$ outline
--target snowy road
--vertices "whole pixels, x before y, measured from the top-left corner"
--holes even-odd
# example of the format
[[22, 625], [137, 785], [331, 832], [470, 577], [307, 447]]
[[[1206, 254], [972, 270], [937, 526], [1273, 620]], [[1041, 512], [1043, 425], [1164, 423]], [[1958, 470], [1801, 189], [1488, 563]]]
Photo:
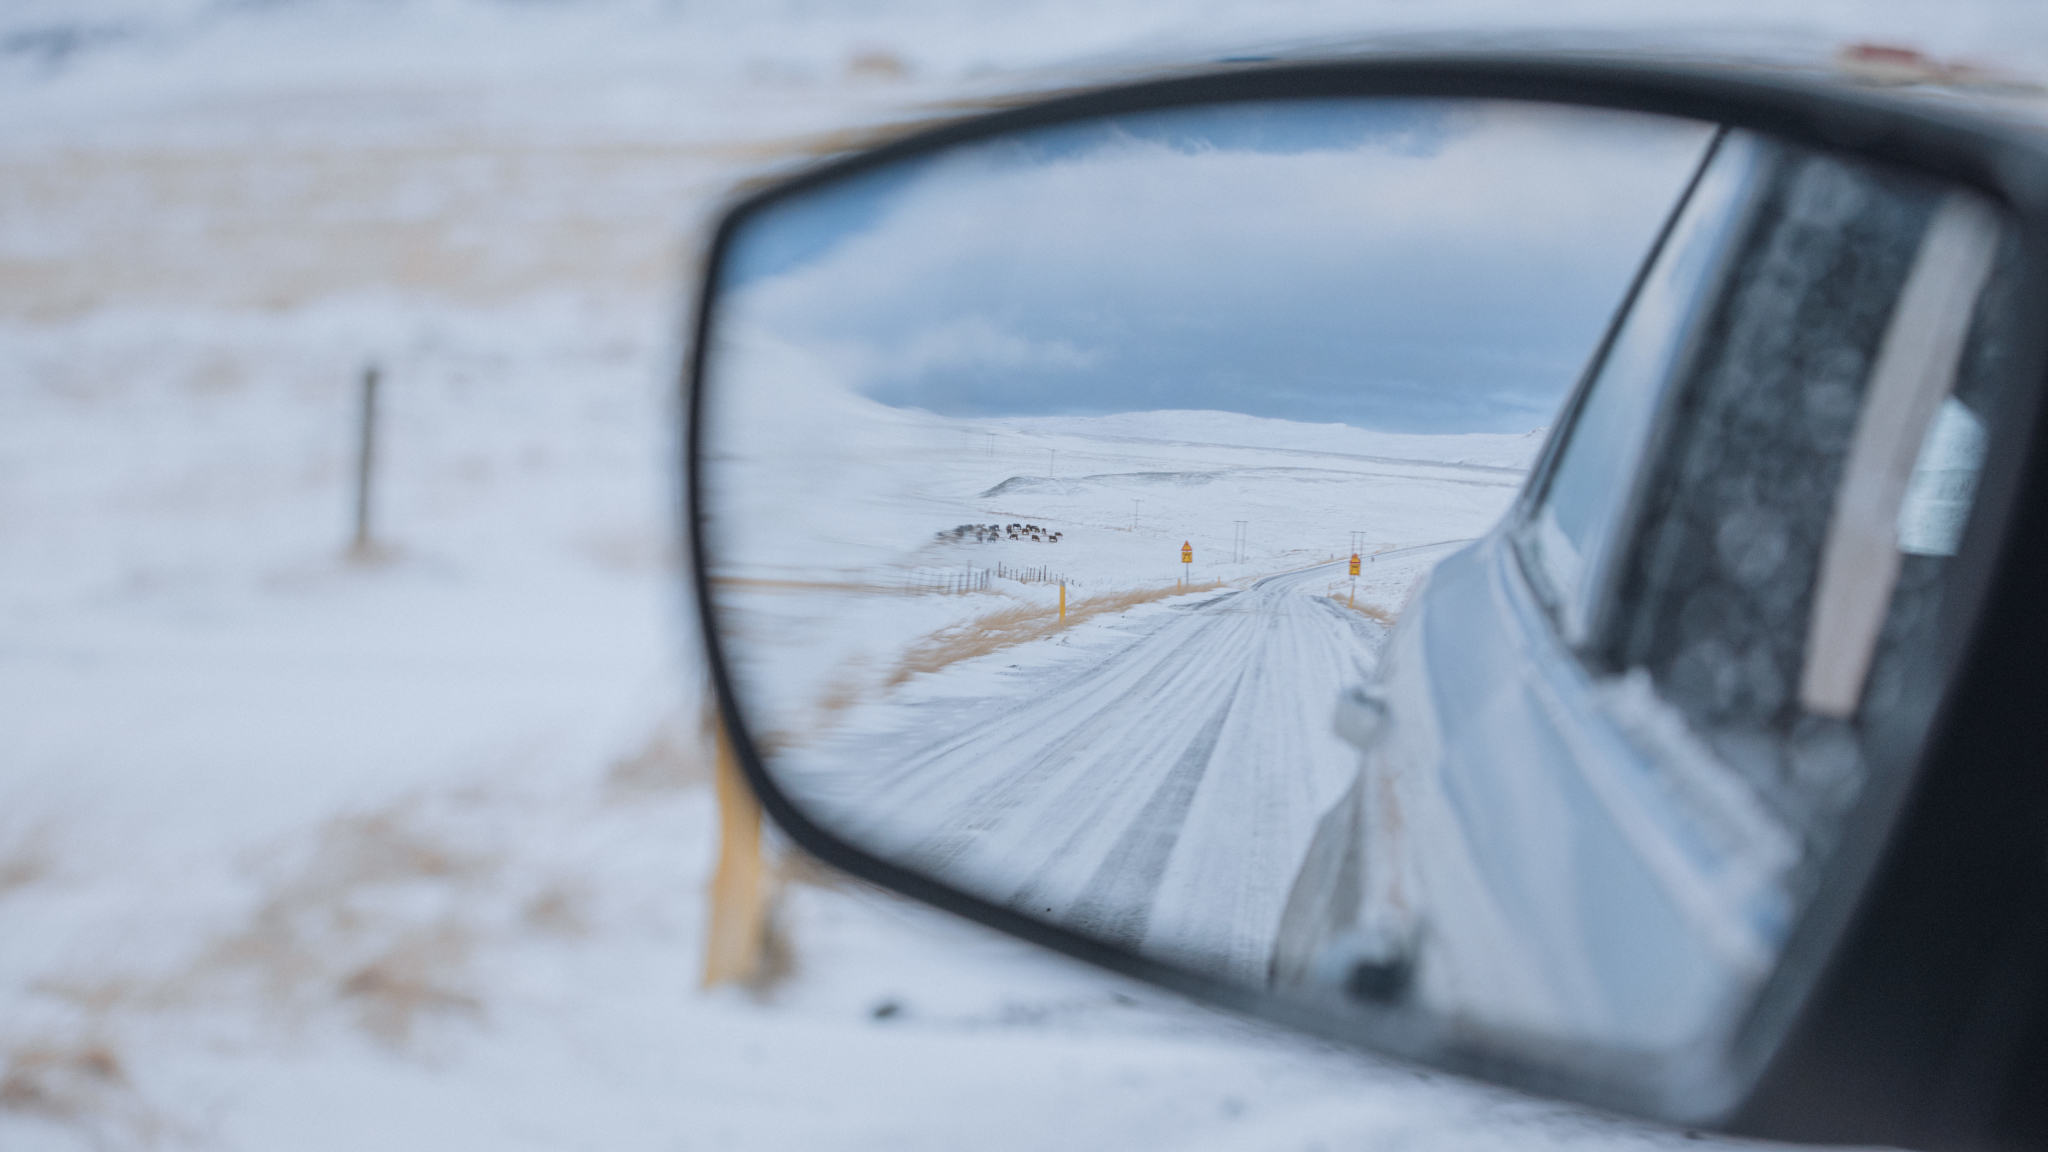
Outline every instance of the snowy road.
[[[1386, 632], [1385, 609], [1354, 610], [1327, 593], [1345, 575], [1342, 561], [1260, 579], [1249, 586], [1118, 620], [1074, 641], [1057, 660], [1013, 665], [999, 674], [1000, 691], [897, 704], [889, 723], [834, 740], [787, 781], [792, 793], [842, 817], [848, 832], [885, 856], [955, 879], [982, 895], [1112, 942], [1238, 980], [1263, 983], [1282, 906], [1318, 818], [1350, 783], [1356, 754], [1331, 733], [1331, 711], [1340, 692], [1366, 676]], [[1382, 594], [1403, 590], [1456, 545], [1436, 544], [1376, 556], [1372, 583]]]

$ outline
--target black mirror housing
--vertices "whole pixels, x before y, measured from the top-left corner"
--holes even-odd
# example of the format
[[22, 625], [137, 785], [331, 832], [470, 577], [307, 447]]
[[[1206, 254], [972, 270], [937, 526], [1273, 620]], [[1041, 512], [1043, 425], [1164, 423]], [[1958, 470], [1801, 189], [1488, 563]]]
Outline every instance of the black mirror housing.
[[[1481, 1078], [1677, 1123], [1767, 1138], [1948, 1148], [2048, 1147], [2048, 928], [2048, 727], [2035, 718], [2047, 693], [2048, 609], [2035, 586], [2048, 565], [2048, 464], [2039, 450], [2048, 325], [2019, 322], [1978, 371], [1997, 376], [2003, 395], [1986, 447], [1965, 547], [1947, 570], [1941, 634], [1950, 638], [1908, 764], [1872, 793], [1823, 870], [1753, 999], [1729, 1010], [1725, 1046], [1646, 1061], [1617, 1046], [1518, 1043], [1483, 1030], [1436, 1026], [1398, 1008], [1416, 979], [1414, 944], [1375, 942], [1350, 969], [1341, 1011], [1165, 961], [989, 898], [932, 865], [913, 865], [833, 826], [774, 770], [773, 743], [738, 666], [730, 606], [721, 603], [716, 426], [708, 412], [740, 239], [772, 211], [957, 149], [1090, 122], [1205, 106], [1344, 99], [1502, 101], [1682, 119], [1955, 190], [1996, 211], [2005, 230], [2001, 305], [2020, 318], [2048, 315], [2048, 148], [2039, 132], [1910, 92], [1864, 88], [1842, 79], [1691, 62], [1505, 53], [1232, 64], [1069, 95], [939, 125], [810, 170], [738, 201], [716, 227], [688, 361], [686, 493], [695, 597], [722, 718], [738, 759], [768, 812], [804, 850], [847, 872], [1048, 947], [1224, 1007]], [[1382, 737], [1390, 704], [1371, 693], [1351, 693], [1336, 706], [1337, 733], [1360, 749]], [[1060, 536], [1034, 525], [960, 525], [953, 539], [1009, 538], [1053, 548]], [[1534, 502], [1562, 447], [1553, 437], [1522, 500]]]

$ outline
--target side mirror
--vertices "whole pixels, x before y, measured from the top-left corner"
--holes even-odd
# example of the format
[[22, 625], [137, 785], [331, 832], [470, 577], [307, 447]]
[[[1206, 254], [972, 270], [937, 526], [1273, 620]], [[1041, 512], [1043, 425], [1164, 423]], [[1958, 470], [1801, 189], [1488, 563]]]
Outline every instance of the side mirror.
[[2048, 531], [2048, 480], [2034, 458], [2042, 377], [2044, 151], [1991, 122], [1816, 81], [1583, 60], [1462, 57], [1253, 66], [1110, 89], [951, 124], [812, 171], [737, 204], [717, 230], [691, 362], [689, 492], [698, 603], [726, 723], [754, 788], [799, 845], [843, 869], [1055, 948], [1237, 1009], [1444, 1068], [1674, 1122], [1783, 1138], [2048, 1147], [2037, 1074], [2048, 1065], [2048, 727], [2036, 721], [2048, 624], [2032, 581]]

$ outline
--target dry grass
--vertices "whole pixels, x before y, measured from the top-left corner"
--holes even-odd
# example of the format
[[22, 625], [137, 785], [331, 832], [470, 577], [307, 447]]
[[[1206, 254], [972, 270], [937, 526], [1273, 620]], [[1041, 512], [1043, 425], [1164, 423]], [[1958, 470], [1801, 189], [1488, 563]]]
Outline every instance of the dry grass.
[[1099, 616], [1123, 611], [1138, 605], [1188, 593], [1191, 589], [1180, 585], [1163, 585], [1070, 600], [1063, 622], [1055, 609], [1030, 605], [1018, 605], [986, 613], [965, 622], [942, 629], [908, 652], [887, 682], [892, 688], [921, 673], [935, 672], [957, 662], [976, 658], [1028, 641], [1045, 638], [1061, 630]]
[[905, 583], [805, 580], [752, 577], [715, 577], [710, 582], [713, 587], [760, 592], [783, 592], [806, 593], [823, 591], [853, 595], [884, 596], [921, 596], [954, 594], [934, 588]]
[[21, 829], [11, 829], [0, 833], [0, 897], [35, 883], [49, 876], [55, 870], [55, 853], [50, 830], [46, 825]]
[[[62, 238], [58, 244], [0, 246], [0, 314], [46, 321], [117, 303], [197, 302], [219, 306], [285, 308], [334, 293], [391, 289], [477, 301], [501, 301], [571, 286], [648, 291], [672, 282], [686, 243], [676, 226], [675, 205], [701, 197], [701, 181], [746, 150], [603, 144], [540, 147], [482, 141], [451, 141], [442, 145], [403, 147], [65, 151], [21, 154], [0, 161], [0, 211], [25, 235]], [[516, 222], [516, 244], [476, 225], [478, 220]]]
[[762, 948], [759, 965], [751, 979], [746, 982], [746, 990], [754, 999], [765, 1003], [772, 999], [774, 993], [797, 974], [798, 962], [792, 934], [787, 925], [779, 886], [771, 899], [763, 926]]
[[359, 1022], [370, 1034], [396, 1049], [408, 1045], [425, 1017], [454, 1015], [478, 1017], [484, 1008], [480, 1000], [462, 987], [475, 942], [473, 934], [457, 923], [441, 922], [400, 933], [388, 946], [340, 981], [338, 995], [355, 1008]]
[[238, 972], [254, 979], [259, 996], [272, 1010], [295, 1016], [337, 1003], [348, 1007], [366, 1032], [396, 1049], [409, 1045], [423, 1025], [439, 1019], [481, 1017], [483, 1002], [469, 990], [477, 933], [466, 915], [466, 904], [494, 871], [497, 861], [488, 855], [451, 846], [429, 826], [421, 800], [410, 799], [378, 811], [335, 818], [321, 828], [310, 856], [260, 903], [247, 925], [211, 948], [198, 964], [194, 979]]
[[664, 720], [639, 750], [615, 763], [607, 774], [606, 786], [615, 796], [628, 797], [675, 791], [708, 784], [712, 769], [711, 724], [716, 722], [709, 707], [694, 720], [677, 715]]
[[135, 1091], [118, 1050], [103, 1038], [87, 1037], [68, 1041], [34, 1040], [18, 1043], [8, 1051], [0, 1075], [0, 1112], [41, 1119], [74, 1129], [93, 1147], [143, 1147], [155, 1145], [177, 1131]]
[[591, 894], [582, 884], [559, 881], [545, 887], [528, 900], [522, 910], [521, 919], [525, 926], [538, 934], [566, 939], [580, 938], [589, 934], [593, 927], [590, 914]]
[[761, 963], [744, 988], [757, 1002], [771, 1002], [777, 991], [799, 971], [799, 958], [794, 935], [788, 923], [788, 893], [793, 887], [803, 886], [839, 892], [866, 890], [879, 893], [884, 890], [834, 868], [785, 841], [767, 849], [773, 858], [766, 880], [766, 914], [764, 918]]
[[[595, 931], [594, 896], [586, 883], [557, 876], [523, 880], [513, 877], [497, 849], [526, 808], [506, 810], [507, 795], [484, 785], [473, 790], [412, 797], [376, 810], [344, 815], [322, 823], [276, 870], [242, 925], [202, 947], [190, 963], [161, 974], [55, 976], [31, 984], [53, 1026], [0, 1038], [0, 1113], [72, 1128], [87, 1146], [133, 1148], [183, 1142], [192, 1136], [190, 1110], [172, 1099], [153, 1100], [137, 1085], [117, 1040], [144, 1014], [211, 1005], [264, 1030], [279, 1023], [292, 1030], [315, 1018], [335, 1018], [395, 1052], [431, 1057], [452, 1027], [475, 1025], [488, 1011], [476, 960], [485, 949], [507, 938], [570, 940]], [[667, 787], [674, 769], [628, 771], [628, 779]], [[669, 727], [649, 747], [672, 747], [680, 737]]]
[[867, 883], [837, 869], [790, 845], [782, 853], [775, 870], [778, 884], [798, 884], [835, 891], [844, 890]]
[[848, 61], [846, 72], [849, 78], [875, 80], [901, 80], [908, 76], [910, 70], [906, 62], [897, 54], [886, 50], [871, 49], [855, 53]]
[[120, 1059], [110, 1046], [98, 1040], [67, 1044], [31, 1043], [11, 1052], [0, 1080], [0, 1108], [61, 1119], [74, 1119], [91, 1112], [97, 1099], [110, 1091], [125, 1087], [127, 1079]]
[[1340, 606], [1364, 615], [1383, 625], [1392, 626], [1397, 618], [1395, 614], [1381, 607], [1368, 603], [1347, 602], [1347, 598], [1333, 593], [1330, 598]]
[[[18, 241], [0, 237], [0, 316], [50, 322], [113, 304], [282, 309], [338, 294], [386, 290], [479, 303], [496, 303], [572, 288], [649, 298], [672, 290], [692, 241], [681, 229], [676, 206], [703, 202], [710, 189], [770, 161], [843, 154], [966, 114], [938, 108], [926, 119], [791, 136], [725, 142], [547, 141], [456, 135], [406, 144], [28, 148], [0, 158], [0, 214]], [[897, 80], [908, 65], [884, 51], [852, 55], [848, 74], [872, 80]]]
[[752, 733], [754, 745], [762, 756], [771, 757], [781, 751], [804, 745], [832, 730], [842, 714], [874, 692], [875, 684], [864, 657], [855, 656], [844, 663], [832, 678], [827, 681], [813, 703], [808, 720], [800, 720], [790, 726], [758, 729]]

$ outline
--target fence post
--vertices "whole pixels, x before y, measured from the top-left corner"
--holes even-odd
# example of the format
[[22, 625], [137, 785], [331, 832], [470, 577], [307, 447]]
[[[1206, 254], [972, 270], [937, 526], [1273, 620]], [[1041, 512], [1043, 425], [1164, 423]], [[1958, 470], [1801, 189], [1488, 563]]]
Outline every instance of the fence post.
[[720, 855], [709, 891], [709, 911], [701, 986], [706, 988], [728, 981], [753, 981], [761, 975], [767, 942], [767, 887], [761, 840], [761, 810], [737, 763], [721, 719], [713, 718], [716, 747], [715, 788], [720, 818]]
[[358, 452], [356, 477], [354, 531], [350, 551], [351, 557], [358, 560], [370, 559], [374, 550], [372, 530], [372, 483], [375, 461], [377, 414], [377, 396], [380, 373], [374, 362], [365, 367], [361, 379]]

